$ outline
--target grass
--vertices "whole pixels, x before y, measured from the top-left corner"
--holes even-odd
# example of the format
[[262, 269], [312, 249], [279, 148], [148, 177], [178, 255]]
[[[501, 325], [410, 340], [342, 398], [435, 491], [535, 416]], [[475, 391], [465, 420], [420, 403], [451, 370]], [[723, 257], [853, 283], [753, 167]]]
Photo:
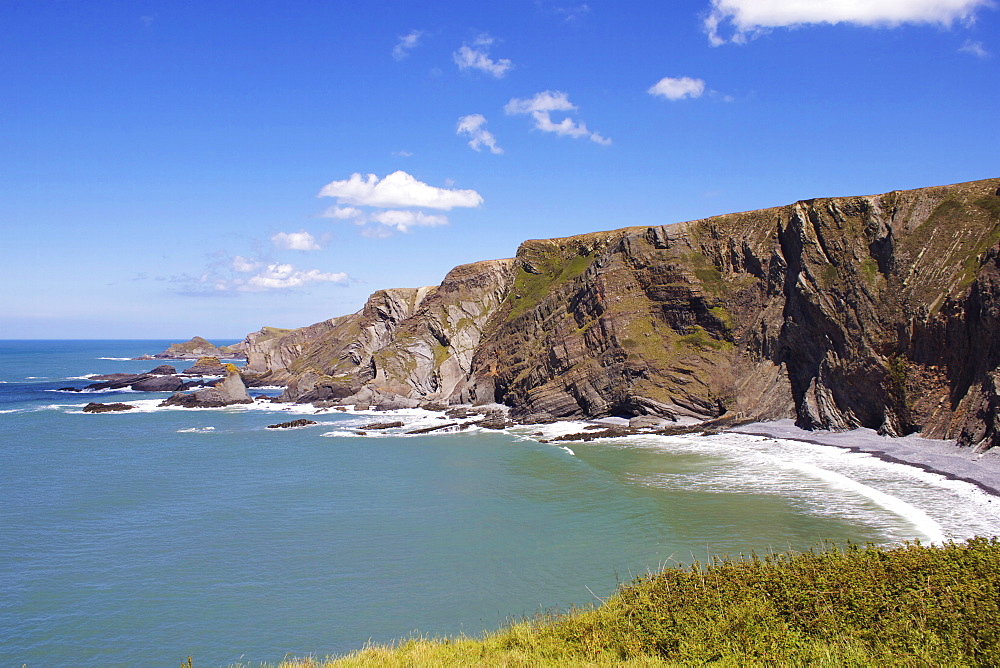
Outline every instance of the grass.
[[711, 563], [672, 567], [624, 586], [600, 607], [522, 621], [480, 638], [409, 638], [390, 645], [372, 645], [334, 660], [300, 659], [284, 662], [282, 667], [457, 666], [711, 666], [885, 666], [1000, 666], [1000, 541], [976, 537], [964, 543], [926, 546], [915, 543], [892, 548], [852, 545], [839, 550], [830, 545], [815, 551], [716, 560]]

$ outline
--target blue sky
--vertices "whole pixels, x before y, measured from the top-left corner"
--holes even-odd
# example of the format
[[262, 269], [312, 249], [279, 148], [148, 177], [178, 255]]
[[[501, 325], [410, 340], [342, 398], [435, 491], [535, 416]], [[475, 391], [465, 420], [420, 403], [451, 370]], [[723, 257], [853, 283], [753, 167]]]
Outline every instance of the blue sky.
[[297, 327], [358, 310], [374, 289], [437, 284], [457, 264], [514, 255], [519, 242], [636, 225], [670, 223], [824, 196], [859, 195], [1000, 176], [1000, 8], [985, 0], [684, 0], [672, 2], [509, 0], [505, 2], [203, 2], [172, 0], [79, 2], [0, 0], [0, 281], [0, 338], [238, 338], [263, 326]]

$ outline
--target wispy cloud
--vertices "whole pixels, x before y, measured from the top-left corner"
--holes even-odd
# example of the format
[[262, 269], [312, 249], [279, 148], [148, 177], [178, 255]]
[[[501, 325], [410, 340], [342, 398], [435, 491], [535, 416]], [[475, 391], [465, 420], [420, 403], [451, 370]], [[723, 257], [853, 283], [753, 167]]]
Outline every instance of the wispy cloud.
[[559, 91], [542, 91], [531, 98], [523, 99], [513, 98], [505, 106], [505, 112], [509, 115], [518, 115], [523, 114], [530, 115], [535, 122], [536, 129], [574, 138], [586, 137], [595, 142], [604, 145], [611, 145], [611, 140], [589, 130], [584, 122], [577, 122], [567, 116], [558, 122], [552, 120], [552, 112], [574, 112], [578, 108], [570, 102], [566, 93]]
[[[973, 21], [977, 10], [991, 5], [993, 0], [880, 0], [876, 2], [862, 2], [858, 0], [711, 0], [710, 9], [704, 21], [704, 28], [712, 45], [717, 46], [727, 42], [742, 43], [771, 28], [800, 26], [810, 24], [833, 24], [844, 23], [875, 27], [892, 27], [908, 23], [920, 23], [950, 25], [957, 21]], [[733, 31], [728, 39], [720, 34], [724, 28]]]
[[388, 210], [370, 214], [370, 220], [395, 229], [401, 232], [407, 232], [414, 227], [431, 227], [447, 225], [448, 221], [447, 216], [428, 214], [406, 210]]
[[684, 76], [675, 78], [669, 77], [665, 77], [649, 88], [647, 92], [652, 95], [662, 97], [674, 101], [686, 98], [698, 98], [705, 92], [705, 80], [692, 78]]
[[453, 59], [460, 70], [477, 70], [488, 74], [496, 78], [502, 78], [513, 66], [511, 60], [505, 59], [493, 60], [488, 54], [489, 49], [496, 40], [484, 32], [470, 44], [465, 44], [453, 53]]
[[406, 35], [400, 37], [398, 42], [394, 47], [392, 51], [393, 58], [398, 61], [402, 60], [409, 56], [410, 52], [419, 45], [420, 38], [423, 36], [424, 32], [420, 30], [414, 30]]
[[278, 248], [289, 250], [296, 250], [305, 251], [320, 250], [321, 247], [312, 235], [304, 230], [297, 232], [288, 233], [282, 232], [276, 234], [271, 237], [272, 243]]
[[564, 21], [568, 23], [575, 23], [581, 20], [591, 12], [591, 7], [585, 3], [580, 5], [553, 7], [553, 11], [557, 14], [562, 16]]
[[351, 280], [348, 274], [341, 272], [325, 272], [318, 269], [300, 269], [291, 264], [280, 263], [237, 255], [230, 258], [218, 257], [210, 263], [205, 272], [198, 276], [182, 275], [171, 277], [169, 281], [182, 285], [181, 294], [196, 296], [220, 296], [300, 288], [315, 283], [333, 283], [346, 286]]
[[481, 151], [481, 147], [486, 146], [494, 154], [503, 154], [503, 149], [498, 146], [494, 135], [485, 128], [487, 121], [483, 115], [479, 114], [471, 114], [459, 118], [456, 130], [456, 134], [468, 136], [470, 140], [468, 143], [470, 147], [477, 151]]
[[977, 57], [977, 58], [984, 59], [988, 58], [990, 54], [985, 48], [982, 42], [969, 40], [966, 40], [959, 49], [960, 52], [967, 53]]

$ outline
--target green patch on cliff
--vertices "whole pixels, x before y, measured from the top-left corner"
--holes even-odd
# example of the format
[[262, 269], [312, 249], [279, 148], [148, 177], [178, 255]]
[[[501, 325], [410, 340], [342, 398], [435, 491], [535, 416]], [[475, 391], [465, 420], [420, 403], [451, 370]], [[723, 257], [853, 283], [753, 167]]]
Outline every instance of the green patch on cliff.
[[713, 315], [718, 322], [721, 323], [726, 330], [731, 330], [735, 324], [735, 320], [729, 310], [722, 306], [709, 307], [709, 312]]
[[977, 199], [974, 203], [975, 205], [991, 214], [995, 218], [1000, 219], [1000, 197], [996, 196], [989, 196]]
[[438, 342], [435, 342], [432, 349], [435, 368], [439, 368], [451, 355], [450, 349]]
[[701, 351], [725, 351], [733, 348], [733, 343], [715, 338], [706, 330], [703, 327], [695, 325], [692, 333], [679, 337], [675, 344], [678, 348], [685, 347]]
[[726, 284], [722, 273], [711, 261], [708, 257], [698, 252], [682, 254], [681, 258], [690, 268], [693, 273], [707, 291], [717, 296], [723, 294], [726, 290]]
[[534, 267], [539, 273], [528, 272], [523, 266], [519, 266], [514, 281], [514, 285], [508, 300], [513, 305], [507, 319], [513, 319], [536, 306], [552, 291], [583, 274], [596, 259], [596, 253], [576, 254], [567, 260], [557, 250], [540, 257], [533, 257]]

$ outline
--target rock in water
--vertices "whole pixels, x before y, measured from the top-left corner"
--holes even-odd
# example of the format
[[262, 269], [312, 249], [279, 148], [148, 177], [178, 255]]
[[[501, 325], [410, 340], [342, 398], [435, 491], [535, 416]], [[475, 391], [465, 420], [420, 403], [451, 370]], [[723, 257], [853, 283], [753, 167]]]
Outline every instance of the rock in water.
[[303, 427], [318, 424], [318, 422], [304, 418], [300, 418], [292, 421], [270, 425], [265, 428], [270, 429], [283, 429]]
[[231, 364], [224, 365], [225, 377], [214, 386], [196, 391], [190, 394], [178, 392], [160, 404], [160, 406], [208, 407], [219, 407], [237, 404], [249, 404], [253, 402], [247, 391], [237, 368]]
[[220, 376], [226, 374], [226, 368], [217, 357], [211, 356], [204, 356], [199, 358], [194, 365], [183, 371], [183, 375], [216, 376]]
[[171, 344], [166, 350], [153, 356], [145, 355], [138, 359], [197, 359], [207, 356], [229, 358], [237, 357], [242, 358], [246, 356], [238, 346], [216, 346], [203, 338], [196, 336], [187, 342]]
[[157, 376], [149, 375], [135, 382], [130, 385], [131, 389], [138, 391], [155, 392], [175, 392], [185, 389], [185, 382], [176, 376]]
[[83, 412], [90, 413], [96, 413], [115, 412], [131, 410], [135, 408], [135, 406], [122, 403], [104, 403], [90, 402], [83, 408]]

